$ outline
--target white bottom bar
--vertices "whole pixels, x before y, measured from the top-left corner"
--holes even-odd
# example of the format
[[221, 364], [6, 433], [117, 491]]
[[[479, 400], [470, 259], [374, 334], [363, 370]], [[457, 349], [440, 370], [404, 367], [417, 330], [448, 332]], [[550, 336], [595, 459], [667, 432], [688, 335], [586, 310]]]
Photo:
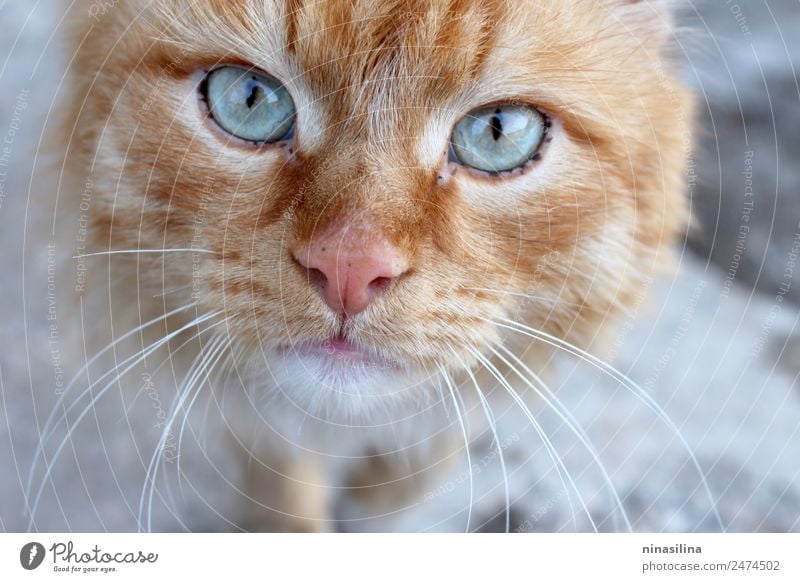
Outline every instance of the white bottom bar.
[[201, 581], [223, 576], [227, 580], [324, 580], [416, 582], [466, 580], [567, 580], [680, 580], [800, 580], [800, 534], [476, 534], [144, 534], [4, 534], [0, 536], [0, 580], [98, 579], [123, 581], [198, 576]]

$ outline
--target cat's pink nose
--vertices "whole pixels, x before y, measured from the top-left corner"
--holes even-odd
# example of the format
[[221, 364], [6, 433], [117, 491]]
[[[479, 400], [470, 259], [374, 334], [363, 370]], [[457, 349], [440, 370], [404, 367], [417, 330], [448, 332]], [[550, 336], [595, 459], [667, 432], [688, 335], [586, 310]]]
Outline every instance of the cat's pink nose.
[[300, 265], [306, 269], [309, 281], [317, 287], [328, 306], [336, 312], [351, 316], [365, 310], [372, 298], [386, 290], [396, 279], [407, 271], [408, 265], [403, 252], [387, 240], [368, 225], [350, 222], [343, 227], [330, 229], [320, 237], [315, 237], [307, 247], [293, 254]]

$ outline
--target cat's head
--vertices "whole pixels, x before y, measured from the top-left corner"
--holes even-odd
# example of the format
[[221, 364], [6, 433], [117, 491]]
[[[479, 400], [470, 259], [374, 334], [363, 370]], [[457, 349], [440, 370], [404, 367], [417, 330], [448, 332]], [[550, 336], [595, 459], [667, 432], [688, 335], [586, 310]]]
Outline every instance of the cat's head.
[[474, 354], [509, 333], [497, 323], [508, 318], [572, 340], [587, 341], [602, 321], [630, 299], [683, 219], [682, 177], [691, 120], [686, 95], [664, 54], [672, 33], [660, 3], [613, 0], [472, 1], [274, 0], [145, 0], [87, 5], [84, 33], [75, 66], [82, 87], [77, 128], [94, 189], [92, 211], [97, 240], [114, 249], [203, 249], [141, 256], [139, 270], [163, 287], [185, 289], [169, 295], [178, 302], [198, 301], [200, 312], [223, 310], [228, 322], [217, 331], [234, 336], [268, 372], [316, 390], [337, 387], [363, 394], [393, 391], [398, 378], [419, 377], [475, 362]]

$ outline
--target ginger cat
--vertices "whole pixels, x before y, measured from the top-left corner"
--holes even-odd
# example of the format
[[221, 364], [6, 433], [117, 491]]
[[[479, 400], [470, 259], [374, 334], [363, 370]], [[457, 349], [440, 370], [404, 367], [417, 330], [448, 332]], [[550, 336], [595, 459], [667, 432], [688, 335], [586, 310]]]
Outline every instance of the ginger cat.
[[[90, 323], [92, 367], [104, 363], [108, 346], [127, 332], [96, 391], [111, 379], [136, 392], [145, 360], [166, 356], [177, 398], [160, 430], [159, 450], [173, 445], [184, 412], [198, 398], [225, 391], [220, 411], [242, 458], [241, 512], [233, 526], [242, 530], [325, 531], [340, 529], [332, 509], [346, 497], [365, 515], [378, 515], [418, 500], [455, 457], [481, 421], [493, 431], [492, 410], [503, 399], [523, 408], [536, 397], [521, 377], [544, 373], [554, 352], [577, 348], [607, 351], [606, 323], [632, 302], [636, 289], [664, 263], [663, 252], [686, 221], [681, 177], [689, 150], [692, 115], [688, 93], [670, 71], [671, 18], [663, 2], [626, 0], [314, 0], [127, 0], [74, 8], [75, 39], [65, 181], [59, 220], [81, 267], [75, 289]], [[156, 455], [144, 471], [146, 496], [152, 498], [159, 464]], [[88, 230], [86, 245], [75, 245], [79, 228]], [[84, 378], [70, 388], [75, 395], [91, 384]]]

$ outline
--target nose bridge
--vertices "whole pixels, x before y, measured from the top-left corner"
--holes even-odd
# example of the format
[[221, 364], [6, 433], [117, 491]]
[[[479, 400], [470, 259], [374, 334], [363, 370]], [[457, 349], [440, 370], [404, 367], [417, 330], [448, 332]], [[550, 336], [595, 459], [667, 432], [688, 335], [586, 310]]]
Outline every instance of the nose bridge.
[[408, 269], [412, 252], [410, 230], [413, 220], [403, 200], [408, 196], [397, 172], [392, 172], [389, 161], [381, 162], [376, 155], [368, 155], [363, 148], [351, 145], [326, 157], [327, 161], [317, 164], [296, 216], [297, 231], [292, 251], [292, 258], [304, 271], [308, 281], [319, 293], [331, 309], [345, 315], [354, 315], [366, 308], [370, 301], [389, 290]]
[[[370, 152], [369, 144], [353, 145], [339, 147], [339, 142], [332, 139], [325, 149], [334, 153], [325, 156], [311, 171], [312, 178], [303, 190], [304, 205], [297, 210], [297, 240], [305, 241], [329, 234], [338, 227], [346, 229], [350, 237], [370, 236], [380, 229], [391, 238], [391, 232], [396, 229], [402, 210], [402, 202], [408, 194], [403, 184], [398, 183], [391, 169], [393, 164], [391, 160], [379, 159], [378, 154]], [[373, 233], [367, 233], [363, 227], [368, 223], [372, 228]]]
[[298, 210], [298, 236], [302, 239], [318, 236], [334, 221], [345, 214], [352, 214], [364, 206], [367, 187], [365, 183], [368, 170], [363, 160], [364, 154], [353, 145], [340, 148], [335, 140], [331, 139], [324, 145], [323, 150], [327, 153], [315, 159], [308, 171], [310, 179], [306, 178], [302, 194], [303, 204]]
[[357, 213], [338, 217], [327, 224], [325, 229], [311, 239], [310, 246], [317, 247], [323, 247], [342, 256], [353, 256], [365, 252], [369, 249], [388, 244], [381, 231], [381, 227], [377, 224], [365, 213]]

